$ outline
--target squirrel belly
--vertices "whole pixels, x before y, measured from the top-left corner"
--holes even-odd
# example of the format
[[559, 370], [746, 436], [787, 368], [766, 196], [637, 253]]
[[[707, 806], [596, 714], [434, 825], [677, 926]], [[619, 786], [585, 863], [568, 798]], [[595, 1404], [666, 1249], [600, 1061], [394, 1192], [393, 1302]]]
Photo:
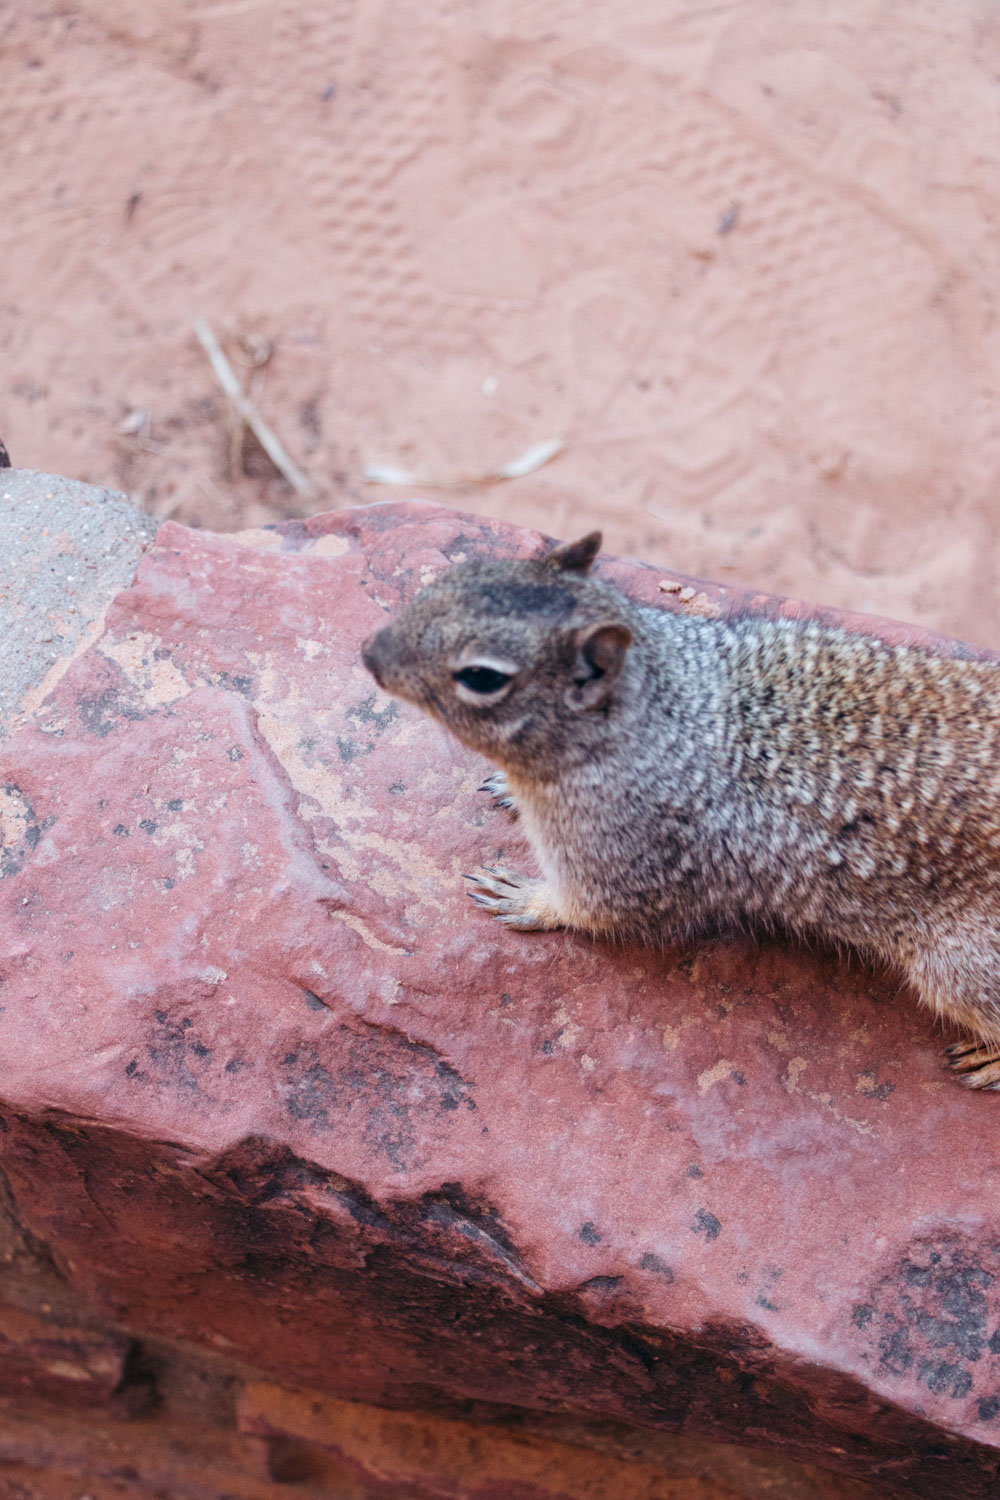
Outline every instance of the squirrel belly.
[[946, 658], [808, 622], [687, 617], [636, 604], [587, 573], [601, 539], [593, 534], [532, 560], [461, 563], [436, 579], [363, 648], [365, 662], [383, 688], [415, 703], [502, 768], [486, 785], [501, 803], [512, 802], [539, 862], [539, 878], [491, 869], [475, 875], [470, 895], [503, 922], [526, 931], [566, 926], [664, 945], [718, 928], [785, 929], [858, 948], [901, 969], [923, 1002], [977, 1038], [952, 1050], [952, 1064], [970, 1087], [1000, 1088], [1000, 664]]

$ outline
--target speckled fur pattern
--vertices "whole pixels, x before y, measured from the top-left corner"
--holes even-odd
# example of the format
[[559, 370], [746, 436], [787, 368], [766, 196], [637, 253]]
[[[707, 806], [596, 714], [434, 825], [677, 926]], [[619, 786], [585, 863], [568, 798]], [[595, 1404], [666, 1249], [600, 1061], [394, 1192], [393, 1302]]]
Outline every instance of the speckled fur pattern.
[[[721, 928], [778, 928], [856, 948], [896, 966], [927, 1005], [977, 1038], [951, 1049], [952, 1065], [969, 1087], [1000, 1087], [1000, 665], [956, 660], [807, 622], [689, 617], [635, 604], [585, 573], [599, 539], [591, 537], [537, 560], [460, 563], [431, 584], [365, 647], [365, 660], [385, 689], [418, 704], [502, 768], [486, 788], [517, 811], [539, 861], [541, 879], [488, 869], [473, 878], [474, 897], [507, 924], [525, 929], [566, 926], [663, 944]], [[497, 702], [464, 702], [455, 695], [456, 668], [471, 659], [509, 668], [511, 682]], [[611, 641], [596, 665], [588, 640]]]

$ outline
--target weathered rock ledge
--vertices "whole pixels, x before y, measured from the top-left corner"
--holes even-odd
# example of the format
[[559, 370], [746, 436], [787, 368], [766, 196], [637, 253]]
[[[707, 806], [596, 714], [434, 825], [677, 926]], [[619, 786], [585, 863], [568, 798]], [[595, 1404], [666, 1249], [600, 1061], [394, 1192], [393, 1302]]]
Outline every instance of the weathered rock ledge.
[[[927, 1499], [996, 1494], [1000, 1478], [1000, 1100], [962, 1093], [941, 1069], [942, 1036], [906, 995], [860, 964], [772, 945], [709, 944], [684, 952], [613, 951], [570, 934], [518, 936], [489, 921], [464, 897], [459, 873], [485, 855], [523, 856], [517, 829], [475, 792], [484, 767], [421, 717], [381, 696], [359, 664], [358, 642], [437, 570], [466, 555], [537, 550], [538, 536], [420, 502], [331, 513], [263, 532], [224, 537], [167, 524], [89, 639], [0, 750], [0, 1157], [19, 1219], [75, 1290], [116, 1324], [213, 1348], [286, 1384], [395, 1407], [448, 1407], [482, 1403], [747, 1442]], [[611, 560], [601, 573], [663, 608], [803, 612], [797, 604], [712, 586]], [[828, 614], [845, 624], [956, 651], [966, 648], [897, 625]]]

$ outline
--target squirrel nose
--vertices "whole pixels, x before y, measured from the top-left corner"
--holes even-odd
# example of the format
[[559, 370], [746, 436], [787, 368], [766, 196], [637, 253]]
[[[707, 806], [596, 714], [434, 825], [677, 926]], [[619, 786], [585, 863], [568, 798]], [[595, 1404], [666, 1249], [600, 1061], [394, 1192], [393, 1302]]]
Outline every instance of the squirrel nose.
[[375, 679], [380, 687], [384, 687], [382, 672], [384, 667], [385, 649], [388, 643], [385, 638], [388, 632], [383, 629], [370, 636], [362, 643], [361, 652], [363, 664]]

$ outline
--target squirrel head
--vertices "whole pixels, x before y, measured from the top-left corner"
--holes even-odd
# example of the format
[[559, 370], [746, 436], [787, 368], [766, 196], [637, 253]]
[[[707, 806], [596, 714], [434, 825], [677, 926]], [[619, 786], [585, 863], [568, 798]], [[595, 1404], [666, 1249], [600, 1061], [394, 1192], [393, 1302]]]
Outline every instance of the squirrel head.
[[636, 628], [630, 605], [618, 591], [586, 576], [601, 544], [601, 534], [594, 531], [574, 542], [558, 545], [538, 559], [457, 563], [424, 588], [391, 624], [365, 640], [362, 661], [384, 690], [417, 705], [445, 724], [464, 743], [510, 769], [522, 769], [535, 776], [555, 775], [570, 750], [581, 751], [599, 721], [606, 727]]

